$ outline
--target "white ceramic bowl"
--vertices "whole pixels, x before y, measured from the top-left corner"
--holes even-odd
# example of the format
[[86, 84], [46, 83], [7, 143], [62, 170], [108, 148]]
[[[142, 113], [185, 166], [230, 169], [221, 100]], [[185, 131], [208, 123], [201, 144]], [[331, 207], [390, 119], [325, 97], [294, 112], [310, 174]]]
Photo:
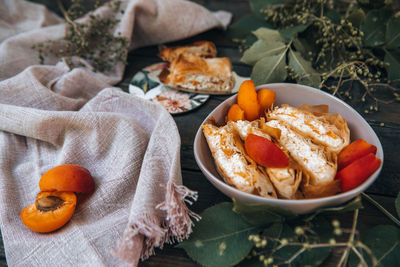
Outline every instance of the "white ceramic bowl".
[[[362, 138], [377, 147], [377, 152], [376, 156], [382, 160], [381, 167], [362, 184], [353, 190], [338, 194], [333, 196], [315, 199], [296, 200], [274, 199], [265, 198], [240, 191], [224, 182], [216, 170], [214, 161], [203, 133], [201, 127], [198, 130], [194, 142], [194, 155], [197, 163], [203, 173], [210, 182], [223, 193], [239, 202], [251, 204], [265, 204], [279, 207], [290, 211], [297, 214], [303, 214], [312, 212], [319, 208], [341, 204], [355, 197], [368, 188], [377, 178], [382, 168], [384, 156], [382, 146], [376, 134], [367, 122], [350, 106], [336, 97], [317, 89], [302, 85], [283, 83], [277, 83], [275, 84], [267, 84], [258, 86], [257, 89], [266, 88], [276, 92], [276, 105], [287, 104], [297, 107], [303, 104], [315, 105], [320, 104], [325, 104], [329, 105], [330, 113], [338, 113], [346, 119], [351, 133], [351, 140]], [[233, 95], [215, 108], [203, 122], [212, 117], [218, 122], [222, 123], [227, 113], [230, 106], [235, 103], [237, 95]]]

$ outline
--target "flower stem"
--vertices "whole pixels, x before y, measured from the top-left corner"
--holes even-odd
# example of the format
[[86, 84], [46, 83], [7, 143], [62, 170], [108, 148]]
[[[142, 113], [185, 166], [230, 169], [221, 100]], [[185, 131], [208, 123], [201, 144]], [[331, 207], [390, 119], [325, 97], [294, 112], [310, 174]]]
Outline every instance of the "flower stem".
[[366, 199], [382, 212], [390, 219], [399, 227], [400, 227], [400, 221], [395, 217], [388, 211], [382, 206], [368, 195], [364, 193], [361, 193], [364, 198]]

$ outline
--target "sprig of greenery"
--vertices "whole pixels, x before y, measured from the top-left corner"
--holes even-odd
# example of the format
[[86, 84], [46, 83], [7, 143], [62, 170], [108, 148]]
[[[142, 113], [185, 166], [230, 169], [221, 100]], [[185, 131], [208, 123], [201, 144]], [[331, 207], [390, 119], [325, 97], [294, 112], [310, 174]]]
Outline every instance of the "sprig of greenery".
[[[229, 28], [228, 34], [234, 41], [239, 43], [239, 48], [243, 53], [242, 61], [253, 66], [251, 77], [257, 84], [276, 82], [290, 81], [308, 85], [325, 90], [343, 99], [352, 100], [355, 96], [351, 90], [354, 83], [358, 83], [364, 90], [359, 98], [365, 108], [364, 113], [377, 111], [380, 103], [387, 104], [400, 100], [400, 96], [396, 87], [400, 81], [400, 36], [397, 31], [400, 26], [400, 18], [389, 1], [354, 1], [300, 0], [294, 1], [272, 0], [250, 0], [250, 5], [254, 14], [243, 18]], [[275, 49], [287, 44], [288, 49], [284, 50]], [[278, 33], [282, 38], [275, 38]], [[278, 66], [272, 70], [270, 66]], [[277, 59], [281, 60], [278, 65]]]
[[[397, 264], [397, 256], [400, 252], [400, 228], [389, 225], [380, 225], [359, 233], [357, 228], [359, 209], [362, 208], [361, 197], [357, 198], [342, 206], [320, 209], [310, 215], [295, 215], [279, 208], [266, 205], [247, 205], [236, 202], [232, 203], [223, 202], [207, 209], [201, 214], [202, 219], [196, 226], [190, 238], [178, 246], [184, 249], [192, 259], [204, 266], [229, 266], [237, 264], [243, 266], [321, 266], [332, 252], [341, 253], [336, 266], [393, 266]], [[353, 220], [350, 228], [343, 228], [340, 221], [334, 216], [340, 213], [349, 212], [353, 211]], [[395, 202], [396, 210], [400, 211], [400, 193]], [[381, 207], [386, 215], [391, 214]]]
[[[116, 25], [120, 22], [115, 16], [118, 12], [123, 13], [123, 10], [120, 9], [121, 1], [117, 0], [108, 1], [104, 0], [89, 1], [73, 0], [69, 8], [66, 10], [60, 0], [57, 0], [58, 5], [66, 21], [66, 35], [60, 40], [49, 40], [42, 43], [35, 44], [31, 47], [37, 50], [40, 63], [43, 64], [46, 57], [50, 54], [66, 62], [70, 69], [77, 67], [86, 66], [82, 60], [87, 61], [92, 67], [92, 71], [98, 71], [102, 72], [109, 71], [116, 63], [121, 62], [126, 63], [126, 58], [128, 50], [129, 42], [127, 38], [121, 36], [120, 32], [115, 36], [113, 33]], [[113, 10], [113, 15], [106, 17], [101, 16], [90, 11], [88, 15], [88, 23], [81, 23], [76, 20], [91, 10], [99, 7], [105, 4]]]

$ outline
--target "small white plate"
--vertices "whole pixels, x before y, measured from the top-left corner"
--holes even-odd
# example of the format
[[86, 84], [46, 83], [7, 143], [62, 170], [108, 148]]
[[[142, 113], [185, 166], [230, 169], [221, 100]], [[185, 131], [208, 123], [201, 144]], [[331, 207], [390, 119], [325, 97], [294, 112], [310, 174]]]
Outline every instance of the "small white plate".
[[210, 95], [203, 94], [184, 92], [170, 88], [158, 81], [155, 81], [149, 77], [149, 73], [156, 71], [161, 71], [166, 63], [159, 63], [148, 66], [134, 75], [129, 85], [129, 93], [153, 101], [160, 103], [170, 114], [177, 114], [184, 113], [192, 110], [204, 104], [208, 99]]
[[[238, 92], [240, 86], [243, 82], [244, 81], [250, 79], [249, 77], [244, 77], [240, 76], [235, 72], [231, 72], [233, 73], [234, 81], [234, 85], [232, 89], [230, 91], [226, 92], [218, 92], [207, 90], [194, 90], [182, 88], [174, 88], [173, 89], [187, 92], [204, 94], [217, 95], [230, 95]], [[163, 83], [159, 80], [159, 74], [165, 69], [169, 67], [169, 63], [157, 63], [151, 66], [156, 66], [156, 64], [158, 68], [154, 68], [150, 71], [148, 75], [150, 79], [159, 83]], [[171, 87], [169, 86], [164, 84], [166, 86], [170, 88], [173, 88]]]

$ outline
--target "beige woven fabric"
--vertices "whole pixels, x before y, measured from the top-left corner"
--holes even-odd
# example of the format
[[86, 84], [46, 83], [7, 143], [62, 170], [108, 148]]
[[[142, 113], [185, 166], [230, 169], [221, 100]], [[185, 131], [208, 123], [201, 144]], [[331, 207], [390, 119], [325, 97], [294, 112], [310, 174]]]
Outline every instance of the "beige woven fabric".
[[[38, 5], [22, 1], [0, 0], [0, 204], [0, 220], [7, 260], [9, 266], [120, 266], [128, 263], [136, 265], [140, 257], [144, 259], [153, 253], [153, 247], [162, 247], [165, 242], [186, 238], [192, 229], [191, 213], [184, 202], [188, 198], [196, 198], [196, 194], [182, 185], [180, 165], [180, 137], [174, 120], [160, 105], [132, 96], [112, 86], [123, 78], [124, 65], [117, 65], [108, 73], [94, 73], [84, 67], [69, 71], [65, 64], [51, 57], [46, 60], [46, 65], [37, 65], [37, 54], [29, 48], [34, 43], [50, 39], [60, 39], [64, 33], [64, 24], [59, 24], [62, 20]], [[131, 48], [182, 39], [214, 27], [226, 27], [231, 15], [223, 12], [211, 13], [199, 5], [181, 0], [146, 0], [123, 2], [125, 10], [117, 30], [132, 40]], [[88, 169], [93, 175], [96, 185], [95, 192], [87, 197], [79, 197], [77, 208], [70, 222], [58, 231], [47, 234], [39, 234], [31, 231], [22, 224], [19, 214], [21, 210], [33, 202], [39, 190], [38, 183], [42, 173], [59, 164], [78, 164]], [[101, 8], [95, 12], [102, 15], [109, 14], [108, 8]]]

